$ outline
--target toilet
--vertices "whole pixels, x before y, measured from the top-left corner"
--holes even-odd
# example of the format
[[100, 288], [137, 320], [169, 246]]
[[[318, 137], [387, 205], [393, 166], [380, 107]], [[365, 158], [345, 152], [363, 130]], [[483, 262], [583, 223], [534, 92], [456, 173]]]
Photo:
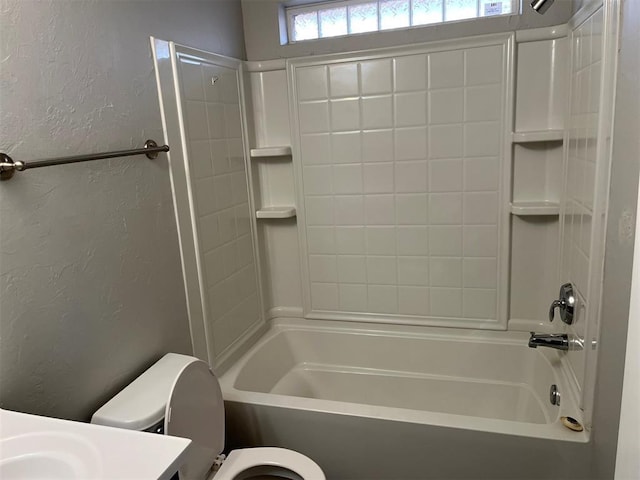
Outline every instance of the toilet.
[[225, 457], [222, 453], [224, 448], [225, 428], [224, 401], [218, 381], [206, 363], [191, 356], [169, 353], [162, 358], [93, 414], [91, 423], [189, 438], [192, 442], [187, 451], [184, 462], [178, 472], [180, 480], [245, 480], [254, 479], [325, 480], [324, 474], [318, 465], [306, 456], [288, 449], [267, 447], [240, 449], [232, 451]]

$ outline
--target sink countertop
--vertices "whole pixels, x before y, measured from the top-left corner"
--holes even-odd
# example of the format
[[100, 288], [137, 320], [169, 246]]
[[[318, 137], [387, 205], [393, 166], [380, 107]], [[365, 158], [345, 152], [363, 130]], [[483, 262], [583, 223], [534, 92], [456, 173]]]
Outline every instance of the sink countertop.
[[150, 479], [169, 480], [178, 469], [191, 440], [183, 438], [154, 434], [27, 414], [0, 409], [0, 465], [18, 458], [23, 459], [26, 466], [30, 456], [42, 454], [43, 450], [51, 451], [55, 454], [74, 456], [82, 462], [82, 475], [94, 479], [106, 479], [110, 478], [143, 480]]

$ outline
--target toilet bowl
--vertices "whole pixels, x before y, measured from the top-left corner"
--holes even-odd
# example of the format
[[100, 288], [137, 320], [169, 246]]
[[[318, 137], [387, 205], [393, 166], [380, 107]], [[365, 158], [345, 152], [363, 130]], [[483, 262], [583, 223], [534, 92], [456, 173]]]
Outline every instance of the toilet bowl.
[[294, 480], [326, 480], [319, 466], [306, 456], [288, 449], [268, 447], [248, 448], [231, 451], [227, 456], [223, 456], [225, 428], [224, 404], [219, 383], [205, 362], [190, 356], [170, 353], [162, 358], [93, 414], [92, 423], [116, 427], [162, 433], [191, 439], [192, 443], [186, 453], [184, 462], [178, 471], [180, 480], [243, 480], [268, 478]]
[[231, 451], [217, 472], [210, 478], [217, 480], [249, 480], [255, 478], [267, 478], [272, 477], [290, 480], [306, 480], [325, 479], [324, 474], [318, 465], [307, 457], [297, 452], [287, 449], [271, 447], [258, 447]]

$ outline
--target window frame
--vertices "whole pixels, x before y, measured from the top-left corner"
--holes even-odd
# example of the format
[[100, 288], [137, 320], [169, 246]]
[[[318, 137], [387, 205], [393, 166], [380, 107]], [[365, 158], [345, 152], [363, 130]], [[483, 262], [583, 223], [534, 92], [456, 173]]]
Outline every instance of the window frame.
[[[441, 24], [506, 16], [520, 15], [521, 0], [497, 0], [495, 1], [511, 2], [511, 13], [485, 16], [479, 16], [482, 0], [476, 0], [476, 16], [462, 19], [448, 20], [424, 24], [413, 24], [413, 0], [408, 0], [409, 4], [409, 25], [402, 27], [381, 29], [380, 0], [328, 0], [330, 1], [319, 2], [303, 5], [297, 5], [285, 7], [287, 34], [287, 44], [294, 44], [302, 42], [314, 41], [332, 38], [341, 38], [351, 36], [407, 29], [432, 26]], [[377, 3], [377, 29], [366, 32], [350, 33], [350, 18], [348, 12], [348, 7], [362, 4], [373, 3]], [[332, 8], [340, 8], [347, 7], [347, 33], [343, 35], [327, 36], [321, 37], [319, 11]], [[314, 38], [299, 40], [294, 39], [294, 17], [299, 14], [316, 12], [318, 36]], [[442, 19], [446, 18], [446, 0], [442, 0]]]

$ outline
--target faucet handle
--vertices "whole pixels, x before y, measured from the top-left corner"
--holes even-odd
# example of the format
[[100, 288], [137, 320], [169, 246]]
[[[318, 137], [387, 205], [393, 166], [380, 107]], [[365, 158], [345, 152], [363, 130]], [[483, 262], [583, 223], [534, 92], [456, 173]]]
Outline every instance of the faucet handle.
[[574, 319], [574, 311], [576, 307], [576, 298], [574, 294], [574, 289], [572, 283], [566, 283], [561, 286], [558, 299], [552, 302], [549, 311], [549, 321], [553, 323], [555, 309], [558, 307], [562, 321], [567, 324], [572, 324]]
[[561, 300], [554, 300], [550, 305], [548, 317], [549, 317], [549, 321], [552, 322], [554, 321], [555, 313], [555, 309], [558, 308], [562, 308], [563, 304]]

